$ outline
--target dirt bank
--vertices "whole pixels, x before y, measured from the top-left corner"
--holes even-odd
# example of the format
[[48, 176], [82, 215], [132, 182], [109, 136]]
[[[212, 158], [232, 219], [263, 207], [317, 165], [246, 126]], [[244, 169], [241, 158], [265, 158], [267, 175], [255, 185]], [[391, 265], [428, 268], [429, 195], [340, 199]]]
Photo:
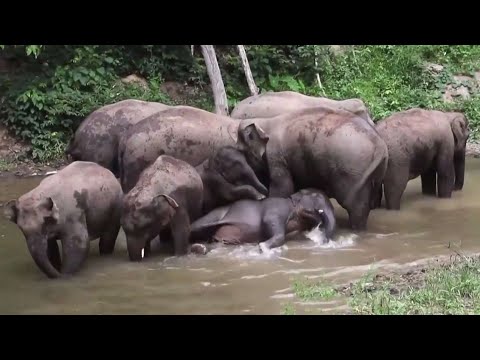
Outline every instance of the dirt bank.
[[[41, 176], [57, 171], [67, 165], [67, 159], [59, 159], [50, 161], [46, 163], [40, 163], [36, 162], [31, 159], [31, 146], [23, 142], [18, 140], [8, 132], [4, 126], [0, 125], [0, 178], [16, 176], [17, 177]], [[467, 143], [467, 156], [480, 158], [480, 143]]]

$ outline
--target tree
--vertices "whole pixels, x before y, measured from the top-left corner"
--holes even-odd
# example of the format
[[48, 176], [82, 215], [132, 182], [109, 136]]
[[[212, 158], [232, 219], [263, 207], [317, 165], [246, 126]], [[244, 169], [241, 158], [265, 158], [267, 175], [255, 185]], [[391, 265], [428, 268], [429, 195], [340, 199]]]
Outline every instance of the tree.
[[223, 115], [228, 115], [228, 102], [226, 93], [220, 69], [218, 63], [215, 51], [213, 45], [201, 45], [202, 51], [205, 61], [207, 70], [210, 80], [212, 88], [214, 98], [215, 106], [215, 113]]
[[237, 45], [246, 77], [247, 81], [250, 91], [251, 95], [257, 95], [258, 93], [258, 88], [255, 83], [253, 77], [249, 64], [247, 55], [245, 49], [243, 45]]

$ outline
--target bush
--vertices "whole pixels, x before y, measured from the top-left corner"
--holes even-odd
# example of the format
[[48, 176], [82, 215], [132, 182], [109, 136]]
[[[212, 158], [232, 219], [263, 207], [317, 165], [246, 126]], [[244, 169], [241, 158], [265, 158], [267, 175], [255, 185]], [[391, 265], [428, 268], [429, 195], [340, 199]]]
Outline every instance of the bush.
[[[197, 46], [193, 57], [189, 45], [70, 46], [28, 45], [24, 46], [0, 46], [0, 55], [19, 59], [22, 64], [20, 70], [0, 76], [0, 116], [15, 134], [33, 145], [33, 158], [43, 161], [59, 156], [81, 120], [98, 107], [129, 98], [173, 103], [160, 89], [163, 80], [186, 83], [200, 90], [201, 95], [187, 98], [185, 103], [208, 110], [213, 109], [213, 99], [204, 89], [210, 86], [202, 55]], [[472, 123], [472, 138], [478, 139], [479, 97], [474, 95], [471, 100], [450, 105], [442, 102], [442, 92], [455, 74], [469, 74], [480, 68], [480, 46], [350, 46], [342, 55], [334, 55], [329, 46], [307, 45], [253, 45], [246, 48], [254, 78], [261, 91], [275, 91], [290, 90], [311, 95], [324, 96], [335, 99], [361, 98], [369, 108], [374, 120], [378, 121], [394, 112], [414, 107], [437, 109], [463, 108]], [[236, 45], [216, 46], [218, 58], [225, 84], [230, 107], [249, 95], [248, 89]], [[134, 73], [148, 79], [148, 89], [120, 83], [119, 78]], [[442, 73], [435, 77], [425, 69], [425, 62], [435, 62], [444, 65]], [[318, 87], [315, 75], [319, 72], [323, 88]]]

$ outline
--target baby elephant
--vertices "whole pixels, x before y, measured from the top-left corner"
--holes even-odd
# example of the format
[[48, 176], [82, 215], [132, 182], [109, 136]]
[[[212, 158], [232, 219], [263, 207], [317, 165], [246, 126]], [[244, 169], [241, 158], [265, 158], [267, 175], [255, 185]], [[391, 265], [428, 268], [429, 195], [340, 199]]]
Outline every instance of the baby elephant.
[[262, 250], [283, 246], [286, 240], [286, 236], [294, 232], [307, 231], [319, 226], [323, 228], [327, 239], [331, 239], [336, 227], [336, 222], [334, 214], [334, 209], [329, 199], [321, 192], [314, 189], [304, 189], [286, 198], [267, 198], [261, 201], [241, 200], [229, 205], [218, 208], [193, 223], [191, 228], [192, 234], [196, 240], [212, 236], [213, 240], [232, 245], [246, 243], [260, 243]]
[[[89, 241], [100, 238], [99, 246], [100, 254], [109, 254], [113, 252], [120, 226], [120, 209], [123, 193], [120, 185], [113, 173], [99, 165], [91, 162], [75, 161], [54, 175], [47, 177], [35, 188], [18, 199], [9, 201], [5, 206], [4, 212], [6, 217], [17, 225], [25, 236], [28, 248], [37, 266], [50, 278], [55, 278], [78, 271], [87, 258], [89, 250]], [[57, 239], [62, 242], [62, 259], [60, 255]]]
[[230, 201], [235, 201], [239, 199], [248, 199], [259, 200], [264, 198], [268, 190], [260, 183], [241, 152], [233, 147], [226, 147], [221, 149], [203, 163], [195, 168], [183, 161], [167, 155], [162, 155], [151, 165], [142, 172], [136, 185], [124, 198], [121, 223], [127, 237], [127, 244], [130, 261], [139, 261], [150, 253], [150, 242], [158, 235], [163, 243], [167, 239], [170, 231], [173, 241], [175, 255], [185, 255], [188, 251], [190, 232], [190, 222], [196, 220], [204, 213], [203, 209], [210, 209]]

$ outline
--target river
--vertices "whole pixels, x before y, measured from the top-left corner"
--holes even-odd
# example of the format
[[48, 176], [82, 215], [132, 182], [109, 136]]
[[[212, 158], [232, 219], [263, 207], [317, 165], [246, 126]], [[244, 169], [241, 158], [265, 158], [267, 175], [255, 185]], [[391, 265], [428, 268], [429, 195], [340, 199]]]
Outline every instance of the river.
[[[480, 159], [468, 158], [465, 186], [462, 192], [455, 192], [452, 199], [444, 200], [422, 196], [420, 188], [420, 178], [410, 182], [402, 201], [402, 210], [398, 212], [379, 209], [371, 212], [367, 232], [356, 234], [341, 228], [332, 244], [321, 246], [305, 237], [300, 237], [272, 254], [260, 254], [255, 246], [217, 248], [207, 255], [178, 258], [157, 254], [141, 263], [129, 263], [124, 233], [120, 232], [114, 255], [101, 258], [98, 253], [98, 240], [92, 243], [90, 255], [83, 269], [70, 279], [50, 280], [37, 268], [28, 252], [23, 236], [15, 225], [0, 217], [0, 313], [5, 314], [281, 314], [287, 303], [292, 302], [303, 313], [342, 313], [346, 305], [340, 300], [312, 303], [300, 303], [293, 295], [291, 285], [297, 279], [317, 279], [339, 284], [355, 280], [373, 268], [398, 268], [432, 256], [454, 254], [454, 250], [467, 253], [480, 251]], [[10, 179], [0, 179], [0, 202], [3, 203], [24, 193], [38, 184], [41, 178]], [[347, 221], [346, 212], [335, 203], [339, 224]]]

